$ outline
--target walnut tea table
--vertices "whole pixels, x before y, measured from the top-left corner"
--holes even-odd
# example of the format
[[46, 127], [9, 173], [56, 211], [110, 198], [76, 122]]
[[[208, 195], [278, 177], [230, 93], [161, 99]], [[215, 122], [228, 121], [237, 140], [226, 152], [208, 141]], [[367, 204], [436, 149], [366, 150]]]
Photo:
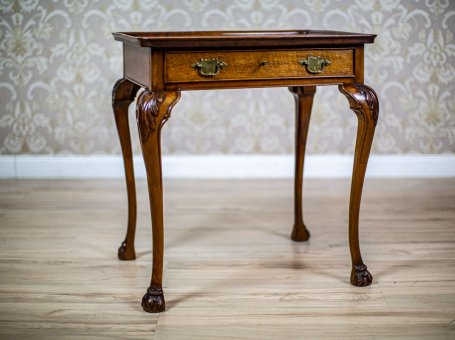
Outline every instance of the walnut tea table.
[[135, 260], [136, 196], [130, 133], [128, 123], [128, 108], [140, 88], [144, 89], [137, 98], [136, 111], [137, 123], [142, 151], [146, 169], [151, 212], [153, 243], [153, 265], [150, 285], [142, 300], [142, 308], [148, 312], [162, 312], [166, 308], [162, 287], [164, 241], [163, 222], [163, 198], [160, 136], [162, 127], [170, 117], [172, 109], [179, 99], [181, 91], [213, 89], [270, 87], [288, 87], [295, 99], [296, 107], [295, 171], [294, 194], [294, 222], [291, 238], [295, 241], [307, 241], [309, 233], [303, 221], [302, 204], [302, 186], [304, 154], [313, 99], [317, 85], [337, 85], [358, 118], [358, 127], [356, 140], [349, 210], [349, 241], [352, 264], [350, 282], [356, 286], [368, 286], [373, 280], [361, 258], [358, 232], [360, 203], [364, 178], [379, 111], [378, 99], [374, 90], [364, 84], [364, 44], [374, 42], [376, 35], [328, 31], [295, 30], [291, 31], [223, 31], [191, 32], [150, 32], [114, 33], [114, 38], [123, 43], [124, 75], [113, 87], [113, 109], [124, 161], [128, 199], [128, 224], [126, 236], [117, 253], [120, 260]]

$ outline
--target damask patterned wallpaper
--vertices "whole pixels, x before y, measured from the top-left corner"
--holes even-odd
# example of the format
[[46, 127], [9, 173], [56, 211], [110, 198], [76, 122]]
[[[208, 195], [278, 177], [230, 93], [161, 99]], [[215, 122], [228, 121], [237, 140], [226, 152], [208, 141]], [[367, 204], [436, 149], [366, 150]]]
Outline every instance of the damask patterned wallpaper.
[[[377, 153], [455, 153], [455, 1], [447, 0], [163, 0], [0, 0], [0, 154], [111, 154], [120, 153], [110, 105], [111, 89], [116, 79], [121, 77], [121, 45], [112, 39], [111, 32], [119, 31], [239, 29], [333, 29], [379, 34], [376, 43], [366, 49], [366, 83], [374, 87], [380, 98], [381, 112], [373, 151]], [[163, 151], [169, 153], [293, 153], [294, 113], [292, 95], [284, 88], [272, 89], [184, 92], [163, 132]], [[353, 151], [356, 122], [355, 115], [349, 110], [346, 99], [334, 88], [318, 88], [310, 130], [308, 150], [312, 153], [349, 153]], [[131, 121], [135, 138], [137, 132], [132, 113]]]

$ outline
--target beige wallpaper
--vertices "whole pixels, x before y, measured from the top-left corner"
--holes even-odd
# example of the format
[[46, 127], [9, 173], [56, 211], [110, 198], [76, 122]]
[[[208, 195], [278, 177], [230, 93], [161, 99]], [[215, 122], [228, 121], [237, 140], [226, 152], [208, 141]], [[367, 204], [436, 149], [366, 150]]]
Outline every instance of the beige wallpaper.
[[[374, 87], [380, 98], [381, 112], [374, 147], [374, 153], [455, 153], [455, 0], [437, 0], [213, 0], [0, 0], [0, 154], [110, 154], [119, 152], [110, 103], [112, 85], [121, 75], [121, 45], [113, 40], [110, 33], [116, 31], [306, 28], [378, 33], [376, 43], [366, 49], [366, 83]], [[163, 152], [176, 154], [197, 153], [291, 153], [293, 149], [294, 123], [293, 99], [285, 88], [269, 89], [185, 92], [163, 131]], [[333, 88], [325, 87], [318, 90], [310, 130], [308, 150], [312, 153], [349, 153], [353, 150], [356, 122], [355, 116], [348, 108], [346, 99]], [[131, 117], [133, 132], [137, 136], [133, 114]]]

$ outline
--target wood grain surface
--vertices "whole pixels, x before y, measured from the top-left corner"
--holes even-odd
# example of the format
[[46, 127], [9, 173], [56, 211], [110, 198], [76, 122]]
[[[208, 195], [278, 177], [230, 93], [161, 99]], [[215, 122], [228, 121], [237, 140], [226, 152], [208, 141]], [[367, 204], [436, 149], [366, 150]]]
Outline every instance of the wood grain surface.
[[266, 31], [263, 30], [259, 31], [189, 31], [145, 32], [117, 32], [113, 33], [114, 39], [130, 45], [145, 47], [160, 48], [165, 48], [178, 46], [187, 48], [216, 47], [236, 47], [241, 46], [245, 47], [278, 46], [300, 46], [339, 45], [358, 45], [375, 42], [376, 34], [370, 34], [317, 30], [280, 30]]
[[[236, 80], [281, 79], [300, 78], [349, 77], [354, 75], [353, 61], [354, 49], [301, 49], [297, 50], [269, 51], [271, 50], [257, 51], [226, 51], [218, 50], [214, 51], [180, 52], [165, 52], [165, 82], [190, 82]], [[201, 58], [208, 59], [216, 58], [227, 63], [226, 67], [221, 70], [218, 75], [211, 77], [205, 77], [200, 75], [197, 70], [192, 70], [191, 65], [200, 60]], [[331, 61], [330, 65], [326, 66], [321, 73], [315, 74], [309, 73], [304, 66], [299, 64], [299, 60], [307, 58], [309, 56], [315, 57], [320, 56]], [[261, 66], [262, 61], [271, 63], [265, 66]]]
[[349, 284], [350, 259], [347, 232], [347, 212], [349, 201], [349, 180], [305, 180], [304, 189], [305, 223], [311, 231], [311, 239], [303, 244], [289, 240], [289, 231], [293, 221], [293, 180], [255, 181], [189, 181], [165, 180], [164, 210], [166, 247], [163, 288], [167, 297], [165, 314], [143, 313], [140, 302], [151, 268], [151, 232], [146, 182], [138, 181], [138, 224], [136, 250], [137, 261], [120, 262], [117, 258], [118, 241], [123, 237], [127, 219], [127, 199], [123, 180], [109, 181], [0, 181], [0, 339], [154, 338], [159, 339], [366, 339], [454, 339], [455, 332], [455, 179], [441, 180], [368, 180], [365, 185], [362, 204], [360, 236], [365, 260], [375, 276], [370, 287], [354, 287]]

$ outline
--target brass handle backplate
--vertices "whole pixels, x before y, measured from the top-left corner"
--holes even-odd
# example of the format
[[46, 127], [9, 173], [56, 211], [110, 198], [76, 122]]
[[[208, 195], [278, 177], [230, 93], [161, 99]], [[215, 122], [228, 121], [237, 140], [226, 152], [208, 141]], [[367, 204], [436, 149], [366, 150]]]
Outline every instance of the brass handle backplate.
[[218, 75], [222, 68], [226, 66], [228, 66], [228, 64], [221, 60], [218, 60], [218, 58], [207, 58], [209, 59], [200, 58], [200, 61], [195, 62], [190, 66], [194, 69], [198, 71], [199, 75], [203, 76], [204, 77], [212, 77]]
[[303, 59], [299, 60], [299, 64], [306, 67], [306, 69], [309, 73], [316, 74], [320, 73], [322, 72], [324, 67], [330, 65], [331, 61], [328, 59], [323, 58], [319, 56], [315, 57], [311, 56], [308, 56], [307, 59]]

